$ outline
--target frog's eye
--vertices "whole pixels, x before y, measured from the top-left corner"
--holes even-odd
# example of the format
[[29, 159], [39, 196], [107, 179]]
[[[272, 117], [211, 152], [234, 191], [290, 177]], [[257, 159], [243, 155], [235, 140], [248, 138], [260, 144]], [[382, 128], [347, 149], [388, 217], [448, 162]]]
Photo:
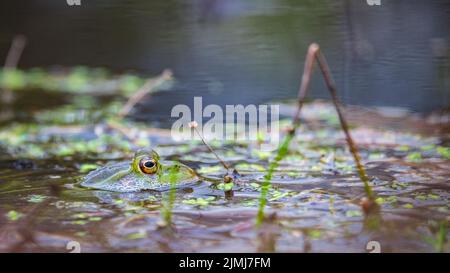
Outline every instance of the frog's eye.
[[157, 169], [157, 163], [152, 159], [142, 159], [139, 164], [140, 170], [144, 173], [148, 174], [152, 174], [156, 173]]

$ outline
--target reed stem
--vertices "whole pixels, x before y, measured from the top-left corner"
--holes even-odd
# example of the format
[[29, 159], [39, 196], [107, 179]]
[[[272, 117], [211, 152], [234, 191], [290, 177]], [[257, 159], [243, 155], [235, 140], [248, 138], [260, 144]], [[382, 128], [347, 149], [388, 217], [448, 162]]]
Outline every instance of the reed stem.
[[361, 162], [361, 160], [357, 146], [350, 133], [348, 124], [342, 112], [337, 94], [337, 90], [328, 65], [324, 56], [321, 52], [318, 44], [314, 43], [309, 46], [307, 53], [301, 82], [298, 93], [297, 108], [292, 120], [292, 126], [279, 147], [275, 158], [270, 164], [261, 188], [261, 192], [259, 200], [259, 207], [256, 220], [256, 226], [259, 227], [262, 223], [264, 219], [264, 209], [267, 203], [267, 196], [273, 175], [280, 162], [288, 152], [289, 144], [294, 137], [297, 129], [300, 127], [300, 114], [306, 98], [310, 84], [315, 61], [317, 62], [322, 73], [324, 80], [332, 98], [333, 103], [339, 118], [341, 127], [344, 132], [347, 143], [356, 165], [359, 177], [364, 184], [364, 188], [366, 196], [370, 201], [371, 206], [376, 206], [374, 194], [364, 167]]
[[122, 119], [123, 118], [127, 115], [129, 114], [129, 113], [137, 103], [141, 101], [145, 96], [151, 92], [156, 88], [161, 85], [165, 82], [172, 79], [172, 73], [170, 70], [166, 69], [161, 74], [161, 75], [156, 78], [149, 79], [139, 90], [130, 97], [126, 103], [118, 113], [118, 117]]

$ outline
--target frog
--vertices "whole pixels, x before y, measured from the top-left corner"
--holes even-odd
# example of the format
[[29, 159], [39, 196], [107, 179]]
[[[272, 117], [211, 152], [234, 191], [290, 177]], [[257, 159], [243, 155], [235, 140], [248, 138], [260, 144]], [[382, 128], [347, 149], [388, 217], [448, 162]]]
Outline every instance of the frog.
[[92, 171], [85, 176], [81, 181], [80, 186], [85, 188], [115, 192], [122, 192], [161, 191], [170, 189], [172, 182], [177, 187], [190, 184], [199, 180], [199, 178], [195, 171], [189, 167], [177, 161], [168, 161], [162, 160], [157, 152], [152, 149], [139, 149], [135, 154], [132, 160], [111, 163]]

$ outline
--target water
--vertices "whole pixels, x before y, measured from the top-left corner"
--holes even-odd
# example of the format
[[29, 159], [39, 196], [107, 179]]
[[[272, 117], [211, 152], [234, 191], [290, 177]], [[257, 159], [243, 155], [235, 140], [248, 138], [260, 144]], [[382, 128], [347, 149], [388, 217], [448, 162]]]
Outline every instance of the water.
[[[180, 0], [158, 1], [86, 1], [79, 7], [70, 7], [63, 1], [2, 1], [0, 15], [0, 56], [6, 53], [13, 35], [23, 33], [29, 38], [29, 44], [20, 63], [20, 67], [63, 65], [104, 66], [117, 71], [132, 70], [145, 74], [156, 74], [166, 68], [172, 69], [178, 81], [171, 94], [161, 94], [144, 101], [135, 117], [139, 120], [165, 120], [173, 106], [180, 103], [192, 105], [194, 95], [203, 96], [204, 104], [257, 104], [276, 99], [295, 98], [307, 46], [312, 42], [318, 42], [329, 60], [342, 100], [350, 104], [406, 107], [415, 111], [425, 112], [449, 105], [450, 84], [448, 80], [450, 73], [449, 43], [450, 3], [444, 0], [424, 1], [384, 1], [380, 7], [368, 6], [365, 1], [300, 1], [286, 0], [252, 1]], [[312, 97], [329, 97], [320, 78], [315, 76], [312, 86]]]
[[[80, 166], [85, 162], [101, 166], [109, 162], [131, 159], [134, 147], [122, 152], [116, 148], [56, 157], [50, 154], [53, 148], [32, 137], [31, 143], [45, 147], [48, 153], [39, 159], [25, 160], [18, 153], [13, 159], [0, 159], [0, 251], [68, 252], [67, 244], [71, 242], [79, 243], [83, 252], [244, 252], [267, 251], [290, 252], [368, 252], [367, 244], [372, 241], [380, 243], [382, 252], [432, 252], [449, 250], [448, 229], [450, 189], [448, 185], [450, 150], [441, 146], [439, 137], [423, 137], [394, 129], [389, 119], [371, 117], [382, 130], [371, 127], [367, 120], [351, 131], [360, 146], [361, 155], [381, 208], [379, 213], [365, 218], [358, 203], [364, 195], [363, 184], [356, 175], [352, 157], [347, 148], [343, 134], [326, 113], [333, 113], [331, 104], [316, 103], [304, 105], [307, 119], [292, 142], [287, 156], [282, 160], [273, 177], [265, 215], [275, 214], [274, 220], [266, 223], [259, 229], [254, 228], [261, 187], [267, 167], [275, 154], [257, 153], [252, 142], [229, 145], [211, 142], [217, 153], [242, 175], [234, 182], [232, 198], [212, 181], [220, 181], [226, 172], [215, 158], [201, 142], [176, 144], [168, 142], [167, 138], [149, 135], [153, 146], [163, 158], [177, 159], [193, 168], [205, 178], [177, 190], [173, 211], [173, 230], [160, 229], [161, 207], [167, 197], [167, 192], [118, 193], [80, 188], [78, 183], [85, 174]], [[60, 127], [65, 136], [51, 143], [63, 147], [73, 138], [80, 139], [80, 133], [71, 136], [66, 127]], [[84, 147], [93, 144], [92, 132], [84, 142]], [[29, 147], [26, 141], [19, 147]], [[409, 118], [403, 118], [404, 122], [409, 122]], [[363, 114], [353, 110], [359, 116]]]
[[[160, 228], [160, 211], [166, 192], [151, 192], [124, 194], [82, 189], [77, 184], [85, 174], [81, 167], [86, 163], [101, 166], [111, 161], [129, 160], [137, 146], [118, 131], [104, 125], [111, 113], [97, 99], [85, 100], [90, 105], [79, 115], [70, 108], [52, 113], [44, 120], [29, 118], [52, 105], [75, 103], [74, 96], [37, 91], [18, 94], [18, 103], [9, 106], [15, 113], [0, 129], [0, 251], [45, 251], [68, 252], [67, 245], [71, 242], [80, 243], [81, 251], [206, 252], [240, 251], [321, 252], [366, 252], [369, 241], [380, 242], [382, 252], [418, 252], [449, 251], [449, 170], [448, 124], [434, 124], [402, 110], [381, 111], [348, 108], [346, 112], [352, 126], [352, 134], [360, 148], [362, 158], [381, 207], [380, 213], [370, 219], [363, 216], [358, 202], [364, 194], [363, 186], [357, 176], [342, 133], [337, 125], [335, 111], [330, 104], [319, 102], [305, 105], [303, 116], [306, 120], [274, 175], [265, 214], [276, 213], [275, 218], [257, 230], [254, 226], [261, 186], [267, 168], [274, 155], [257, 153], [253, 142], [243, 142], [226, 145], [211, 143], [224, 160], [243, 174], [233, 187], [234, 196], [230, 199], [210, 179], [222, 179], [225, 173], [213, 155], [199, 142], [175, 144], [170, 139], [170, 132], [125, 120], [121, 125], [131, 134], [153, 147], [165, 158], [180, 160], [208, 178], [177, 191], [174, 205], [172, 233]], [[18, 33], [26, 34], [29, 42], [20, 63], [20, 68], [83, 65], [105, 67], [116, 72], [133, 70], [143, 75], [157, 74], [167, 67], [174, 71], [177, 83], [170, 92], [157, 93], [138, 104], [134, 118], [139, 121], [159, 121], [166, 126], [172, 106], [180, 103], [192, 105], [194, 95], [203, 96], [203, 104], [247, 104], [295, 98], [306, 50], [311, 41], [320, 43], [334, 73], [341, 98], [348, 104], [405, 107], [416, 112], [425, 112], [449, 105], [449, 32], [450, 4], [446, 1], [382, 1], [382, 7], [370, 7], [363, 1], [317, 1], [271, 0], [263, 1], [211, 0], [125, 1], [82, 1], [81, 7], [68, 7], [64, 1], [2, 1], [0, 5], [0, 53], [6, 52], [13, 36]], [[312, 98], [328, 97], [321, 79], [316, 75], [312, 84]], [[71, 121], [67, 127], [50, 117], [69, 114]], [[87, 111], [105, 111], [95, 117], [100, 124], [94, 124]], [[283, 114], [292, 113], [292, 106], [282, 105]]]

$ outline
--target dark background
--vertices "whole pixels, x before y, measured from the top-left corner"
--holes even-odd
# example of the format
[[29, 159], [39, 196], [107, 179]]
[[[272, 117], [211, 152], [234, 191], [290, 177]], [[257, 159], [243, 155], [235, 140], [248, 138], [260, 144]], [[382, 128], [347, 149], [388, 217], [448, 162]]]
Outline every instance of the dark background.
[[[173, 105], [181, 103], [192, 105], [194, 95], [201, 95], [205, 104], [256, 104], [278, 99], [294, 98], [297, 92], [307, 47], [312, 42], [318, 42], [327, 57], [337, 83], [340, 96], [345, 103], [366, 105], [406, 107], [414, 111], [424, 112], [450, 106], [450, 0], [381, 0], [382, 6], [368, 6], [365, 0], [336, 1], [332, 0], [173, 0], [159, 1], [81, 0], [81, 6], [68, 6], [65, 0], [2, 0], [0, 4], [0, 58], [4, 59], [14, 34], [26, 34], [29, 42], [20, 62], [20, 68], [59, 65], [69, 66], [82, 65], [106, 67], [116, 72], [136, 71], [145, 75], [156, 75], [166, 68], [172, 69], [178, 81], [171, 92], [162, 93], [146, 100], [140, 107], [139, 118], [167, 117]], [[320, 98], [329, 97], [317, 73], [312, 86], [312, 96]]]

